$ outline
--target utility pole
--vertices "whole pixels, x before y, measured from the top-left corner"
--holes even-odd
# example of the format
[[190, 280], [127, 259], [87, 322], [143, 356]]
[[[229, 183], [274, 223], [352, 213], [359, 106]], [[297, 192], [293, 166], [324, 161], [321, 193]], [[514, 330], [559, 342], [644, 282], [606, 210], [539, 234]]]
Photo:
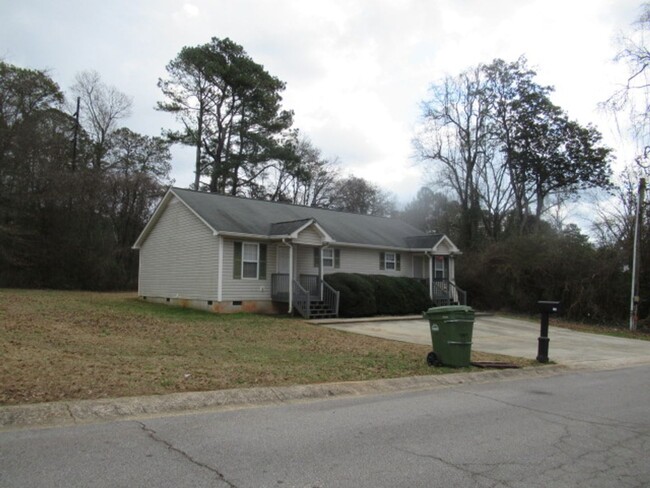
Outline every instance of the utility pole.
[[631, 331], [637, 330], [638, 316], [638, 311], [640, 299], [639, 293], [639, 284], [640, 280], [639, 276], [640, 260], [640, 228], [642, 223], [643, 207], [645, 196], [645, 178], [640, 178], [639, 182], [637, 206], [636, 211], [633, 250], [632, 277], [630, 312], [630, 319], [629, 326]]
[[80, 103], [80, 97], [77, 97], [76, 107], [76, 111], [73, 115], [75, 118], [74, 134], [73, 138], [72, 161], [72, 171], [76, 171], [77, 147], [78, 135], [79, 125]]

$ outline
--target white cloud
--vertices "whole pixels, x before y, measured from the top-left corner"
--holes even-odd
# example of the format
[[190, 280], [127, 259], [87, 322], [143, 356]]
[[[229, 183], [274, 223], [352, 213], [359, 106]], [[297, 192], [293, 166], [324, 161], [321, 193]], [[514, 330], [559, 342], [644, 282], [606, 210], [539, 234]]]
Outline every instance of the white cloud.
[[[211, 37], [229, 37], [240, 44], [271, 73], [288, 83], [284, 98], [286, 107], [295, 110], [296, 125], [328, 155], [340, 157], [345, 169], [394, 191], [405, 201], [415, 194], [424, 178], [413, 164], [410, 140], [419, 115], [418, 103], [427, 96], [427, 87], [447, 73], [453, 75], [470, 66], [499, 57], [512, 61], [524, 53], [538, 70], [540, 82], [556, 85], [554, 100], [582, 122], [597, 121], [605, 134], [610, 121], [594, 109], [612, 90], [623, 71], [610, 62], [615, 50], [613, 37], [638, 15], [639, 0], [607, 0], [577, 1], [555, 0], [436, 0], [333, 0], [318, 3], [301, 0], [240, 0], [236, 2], [224, 0], [154, 0], [100, 2], [96, 0], [62, 0], [57, 2], [25, 0], [5, 4], [0, 22], [0, 54], [6, 61], [33, 68], [53, 68], [52, 75], [64, 88], [71, 84], [75, 73], [89, 68], [99, 71], [106, 82], [135, 97], [135, 110], [129, 125], [136, 130], [153, 135], [174, 124], [172, 116], [152, 110], [160, 95], [155, 81], [165, 74], [164, 67], [184, 46], [209, 42]], [[174, 172], [179, 186], [191, 183], [192, 159], [175, 150]], [[611, 146], [621, 142], [608, 138]]]
[[200, 12], [199, 8], [193, 4], [187, 3], [183, 5], [183, 10], [185, 14], [188, 18], [195, 18], [199, 16]]

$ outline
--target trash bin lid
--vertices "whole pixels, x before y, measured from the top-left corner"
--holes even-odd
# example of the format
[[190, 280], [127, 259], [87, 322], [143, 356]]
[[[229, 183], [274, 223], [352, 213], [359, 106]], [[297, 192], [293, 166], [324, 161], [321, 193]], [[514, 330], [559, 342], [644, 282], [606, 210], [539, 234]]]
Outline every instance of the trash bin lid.
[[470, 306], [456, 305], [447, 306], [433, 307], [428, 309], [426, 313], [427, 315], [432, 314], [430, 315], [453, 314], [457, 313], [464, 314], [474, 314], [474, 310]]

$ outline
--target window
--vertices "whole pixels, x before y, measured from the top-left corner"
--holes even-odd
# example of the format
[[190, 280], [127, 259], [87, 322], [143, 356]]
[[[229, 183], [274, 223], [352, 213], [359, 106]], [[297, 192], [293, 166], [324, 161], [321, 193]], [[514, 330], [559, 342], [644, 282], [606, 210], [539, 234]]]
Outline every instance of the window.
[[379, 254], [380, 260], [379, 264], [380, 270], [400, 271], [401, 267], [401, 257], [399, 253], [391, 252], [383, 252]]
[[326, 249], [322, 249], [323, 256], [323, 267], [327, 267], [332, 268], [334, 267], [334, 250], [330, 248]]
[[259, 249], [258, 244], [243, 243], [242, 254], [242, 278], [258, 279], [258, 263], [259, 262], [258, 255]]
[[266, 280], [266, 265], [267, 245], [263, 244], [243, 242], [234, 242], [234, 251], [233, 274], [234, 279], [253, 279]]
[[385, 253], [385, 269], [388, 270], [395, 270], [396, 268], [396, 254], [394, 253]]
[[321, 251], [322, 253], [322, 262], [323, 268], [341, 268], [340, 260], [341, 256], [340, 249], [324, 248], [325, 249], [318, 248], [314, 248], [313, 255], [313, 268], [320, 268], [321, 264]]

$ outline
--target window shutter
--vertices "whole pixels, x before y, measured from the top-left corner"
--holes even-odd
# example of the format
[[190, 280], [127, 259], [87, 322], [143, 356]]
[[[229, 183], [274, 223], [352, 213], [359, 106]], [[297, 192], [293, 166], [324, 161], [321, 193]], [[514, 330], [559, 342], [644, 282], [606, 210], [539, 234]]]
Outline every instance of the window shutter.
[[259, 244], [259, 269], [258, 278], [261, 280], [266, 280], [266, 273], [267, 251], [267, 244]]
[[316, 268], [320, 268], [321, 263], [320, 256], [320, 248], [314, 248], [313, 251], [313, 266]]
[[380, 259], [379, 268], [380, 270], [384, 270], [385, 268], [385, 254], [386, 253], [382, 252], [380, 254]]
[[396, 253], [396, 266], [395, 264], [396, 271], [400, 271], [401, 269], [401, 264], [400, 253]]
[[335, 249], [334, 252], [334, 267], [336, 268], [340, 268], [340, 249]]
[[242, 242], [234, 242], [234, 252], [233, 275], [233, 279], [241, 279], [242, 263]]

